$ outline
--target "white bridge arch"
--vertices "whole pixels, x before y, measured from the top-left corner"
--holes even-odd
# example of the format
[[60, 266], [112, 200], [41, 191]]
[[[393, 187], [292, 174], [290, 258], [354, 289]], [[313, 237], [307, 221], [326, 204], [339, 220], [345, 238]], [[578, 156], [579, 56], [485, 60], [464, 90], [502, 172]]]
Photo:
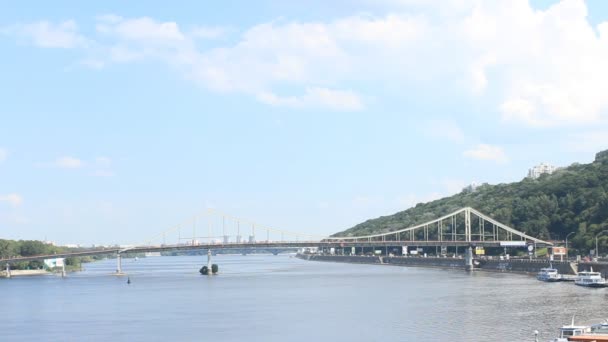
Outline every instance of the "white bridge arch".
[[[496, 220], [470, 207], [466, 207], [436, 219], [417, 225], [393, 231], [375, 234], [359, 236], [334, 236], [324, 239], [327, 241], [375, 241], [379, 240], [384, 241], [390, 240], [399, 241], [418, 241], [453, 242], [457, 241], [468, 242], [505, 241], [514, 241], [514, 239], [547, 245], [554, 245], [550, 242], [546, 241], [530, 236]], [[472, 223], [472, 217], [477, 220], [476, 225]], [[462, 224], [457, 220], [462, 219]], [[448, 224], [444, 223], [448, 220]]]

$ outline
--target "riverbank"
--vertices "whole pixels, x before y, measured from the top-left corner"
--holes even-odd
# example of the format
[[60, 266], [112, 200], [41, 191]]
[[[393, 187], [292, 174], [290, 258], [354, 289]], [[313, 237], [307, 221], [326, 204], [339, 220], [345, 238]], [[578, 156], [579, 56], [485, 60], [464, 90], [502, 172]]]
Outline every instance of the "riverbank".
[[[386, 265], [413, 267], [441, 268], [448, 269], [465, 269], [465, 260], [460, 258], [426, 257], [393, 257], [371, 256], [353, 256], [309, 255], [299, 254], [295, 257], [305, 260], [331, 262]], [[572, 275], [576, 274], [577, 269], [575, 264], [557, 261], [520, 259], [500, 260], [481, 259], [474, 262], [474, 270], [490, 272], [504, 272], [524, 274], [535, 274], [539, 272], [541, 268], [546, 268], [551, 266], [557, 269], [562, 274], [568, 274]]]

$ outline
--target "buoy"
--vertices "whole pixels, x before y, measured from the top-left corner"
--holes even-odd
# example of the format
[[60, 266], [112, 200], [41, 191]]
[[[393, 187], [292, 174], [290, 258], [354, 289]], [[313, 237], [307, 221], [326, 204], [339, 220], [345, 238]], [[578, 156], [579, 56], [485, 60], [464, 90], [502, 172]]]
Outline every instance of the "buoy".
[[128, 277], [127, 284], [130, 284], [131, 282], [130, 277]]
[[207, 266], [203, 266], [199, 271], [202, 275], [207, 275], [209, 274], [209, 270]]

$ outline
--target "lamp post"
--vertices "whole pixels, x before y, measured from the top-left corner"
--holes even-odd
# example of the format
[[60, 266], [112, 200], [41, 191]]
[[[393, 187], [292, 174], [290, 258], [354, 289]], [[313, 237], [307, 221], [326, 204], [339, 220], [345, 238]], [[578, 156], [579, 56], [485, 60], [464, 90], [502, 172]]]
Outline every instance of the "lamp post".
[[565, 242], [566, 246], [567, 258], [567, 260], [569, 256], [568, 241], [568, 237], [576, 232], [573, 232], [575, 231], [571, 232], [567, 234], [565, 239], [566, 243]]
[[599, 235], [603, 234], [604, 233], [608, 233], [608, 230], [604, 230], [600, 232], [595, 236], [595, 256], [597, 260], [598, 254], [599, 256], [598, 249], [598, 239]]

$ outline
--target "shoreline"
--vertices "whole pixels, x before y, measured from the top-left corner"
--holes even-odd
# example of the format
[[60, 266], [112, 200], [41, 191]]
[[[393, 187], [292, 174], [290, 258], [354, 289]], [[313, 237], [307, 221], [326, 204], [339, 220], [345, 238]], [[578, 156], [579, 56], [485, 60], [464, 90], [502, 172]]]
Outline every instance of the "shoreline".
[[[465, 270], [465, 263], [464, 259], [455, 258], [415, 257], [392, 257], [370, 256], [351, 256], [311, 255], [297, 254], [296, 257], [303, 260], [312, 261], [346, 263], [376, 265], [383, 265], [407, 267], [417, 267], [447, 269], [456, 269]], [[510, 273], [530, 275], [537, 274], [541, 268], [546, 268], [552, 266], [558, 269], [561, 274], [568, 274], [573, 275], [577, 273], [576, 266], [568, 262], [564, 262], [544, 260], [521, 260], [517, 259], [503, 260], [488, 260], [480, 259], [476, 263], [472, 271], [478, 271], [498, 273]]]

